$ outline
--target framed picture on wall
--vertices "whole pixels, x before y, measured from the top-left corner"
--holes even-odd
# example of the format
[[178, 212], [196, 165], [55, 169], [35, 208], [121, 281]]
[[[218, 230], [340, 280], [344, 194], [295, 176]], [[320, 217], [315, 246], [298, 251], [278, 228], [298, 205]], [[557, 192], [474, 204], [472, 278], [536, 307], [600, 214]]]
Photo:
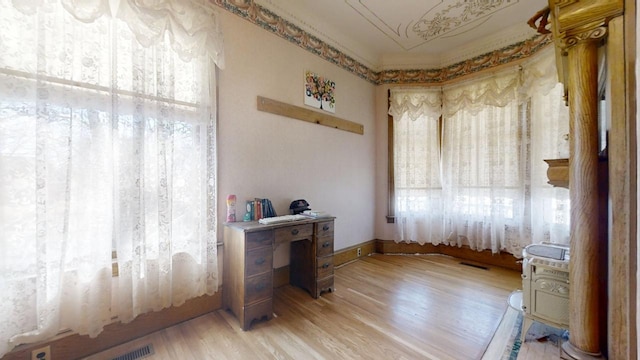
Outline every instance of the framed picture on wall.
[[335, 113], [335, 82], [330, 80], [311, 71], [305, 71], [304, 92], [304, 104], [316, 108], [332, 113]]

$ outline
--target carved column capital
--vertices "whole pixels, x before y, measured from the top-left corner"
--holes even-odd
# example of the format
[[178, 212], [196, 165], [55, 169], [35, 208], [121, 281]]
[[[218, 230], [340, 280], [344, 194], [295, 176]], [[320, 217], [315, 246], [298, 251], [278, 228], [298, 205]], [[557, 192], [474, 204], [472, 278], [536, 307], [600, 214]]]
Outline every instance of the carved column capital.
[[593, 27], [577, 32], [573, 32], [560, 39], [561, 43], [561, 47], [565, 50], [577, 44], [583, 42], [600, 41], [607, 36], [608, 31], [606, 26], [596, 26], [598, 27]]
[[599, 41], [607, 36], [608, 30], [607, 29], [609, 20], [623, 14], [624, 4], [624, 0], [549, 0], [550, 15], [552, 20], [552, 29], [558, 47], [564, 50], [582, 42], [589, 41]]

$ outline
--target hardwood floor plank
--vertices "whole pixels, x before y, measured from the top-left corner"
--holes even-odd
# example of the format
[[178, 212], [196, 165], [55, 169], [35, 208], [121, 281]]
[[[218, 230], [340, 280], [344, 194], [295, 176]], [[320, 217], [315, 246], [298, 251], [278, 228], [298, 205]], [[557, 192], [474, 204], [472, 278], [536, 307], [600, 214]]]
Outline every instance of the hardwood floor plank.
[[237, 319], [228, 311], [219, 310], [92, 356], [88, 360], [108, 359], [150, 342], [154, 345], [155, 353], [151, 359], [403, 359], [480, 359], [506, 310], [508, 293], [522, 286], [519, 272], [489, 266], [485, 269], [461, 265], [461, 260], [441, 255], [385, 255], [373, 254], [335, 269], [335, 291], [314, 299], [305, 290], [289, 285], [274, 289], [274, 317], [270, 321], [254, 323], [250, 331], [242, 331]]

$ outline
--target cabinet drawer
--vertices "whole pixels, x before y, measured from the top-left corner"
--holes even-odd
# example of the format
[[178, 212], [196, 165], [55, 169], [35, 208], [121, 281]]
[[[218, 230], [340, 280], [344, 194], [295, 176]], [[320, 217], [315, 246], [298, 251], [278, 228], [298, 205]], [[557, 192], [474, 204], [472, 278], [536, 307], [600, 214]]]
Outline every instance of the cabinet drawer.
[[271, 230], [266, 230], [264, 231], [250, 232], [246, 234], [246, 249], [249, 250], [260, 247], [268, 246], [272, 246], [274, 237], [274, 232]]
[[271, 272], [252, 277], [246, 279], [245, 284], [245, 304], [249, 304], [261, 300], [268, 299], [272, 297], [273, 284], [273, 280], [272, 273]]
[[327, 256], [329, 257], [325, 257], [319, 258], [317, 260], [317, 278], [320, 279], [333, 275], [333, 269], [334, 271], [333, 262], [333, 256]]
[[309, 239], [313, 233], [313, 224], [304, 224], [300, 225], [289, 226], [280, 228], [275, 230], [275, 235], [279, 242], [288, 242], [305, 239]]
[[253, 250], [246, 253], [246, 257], [245, 270], [246, 276], [250, 276], [261, 273], [269, 271], [272, 269], [273, 252], [271, 247]]
[[332, 236], [334, 232], [334, 221], [332, 220], [333, 221], [320, 222], [316, 224], [317, 228], [316, 234], [320, 237], [328, 236]]
[[316, 246], [317, 244], [316, 255], [319, 257], [321, 257], [334, 254], [333, 253], [334, 245], [334, 240], [333, 236], [328, 236], [324, 237], [321, 237], [317, 238]]

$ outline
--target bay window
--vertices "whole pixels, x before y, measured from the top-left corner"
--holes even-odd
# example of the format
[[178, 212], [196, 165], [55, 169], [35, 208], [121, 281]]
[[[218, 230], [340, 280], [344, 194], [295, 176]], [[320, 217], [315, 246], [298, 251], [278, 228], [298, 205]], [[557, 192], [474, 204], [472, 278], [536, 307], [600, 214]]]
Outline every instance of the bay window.
[[559, 141], [568, 131], [568, 110], [562, 104], [562, 87], [552, 78], [555, 74], [554, 64], [542, 55], [520, 67], [450, 85], [432, 87], [392, 88], [390, 92], [390, 108], [393, 136], [392, 170], [394, 186], [391, 197], [396, 241], [414, 241], [420, 243], [464, 245], [476, 250], [506, 251], [521, 257], [522, 248], [533, 242], [549, 242], [568, 243], [568, 190], [553, 188], [547, 184], [544, 159], [557, 158], [567, 150], [568, 143]]

